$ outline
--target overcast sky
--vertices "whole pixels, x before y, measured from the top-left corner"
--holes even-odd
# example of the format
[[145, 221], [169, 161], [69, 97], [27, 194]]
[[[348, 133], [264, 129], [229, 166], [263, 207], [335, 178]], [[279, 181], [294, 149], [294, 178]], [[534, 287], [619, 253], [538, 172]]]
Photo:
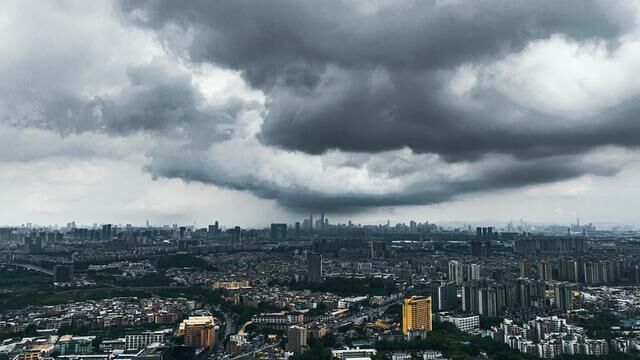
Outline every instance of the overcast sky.
[[332, 219], [357, 222], [527, 219], [540, 222], [567, 223], [575, 220], [637, 223], [640, 203], [640, 3], [632, 1], [459, 1], [455, 0], [283, 1], [46, 1], [36, 2], [2, 1], [0, 11], [0, 224], [133, 223], [206, 224], [214, 220], [248, 226], [295, 220], [324, 210]]

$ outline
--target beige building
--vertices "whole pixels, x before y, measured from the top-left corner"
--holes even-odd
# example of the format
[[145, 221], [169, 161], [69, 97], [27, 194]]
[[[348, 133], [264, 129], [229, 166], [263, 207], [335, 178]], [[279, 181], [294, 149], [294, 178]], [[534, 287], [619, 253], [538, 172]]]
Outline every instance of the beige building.
[[216, 319], [212, 316], [191, 316], [180, 324], [178, 332], [178, 336], [184, 336], [184, 344], [198, 348], [204, 348], [210, 351], [214, 348], [216, 337]]
[[247, 280], [243, 281], [218, 281], [213, 284], [214, 289], [221, 289], [234, 290], [246, 288], [251, 288], [250, 284], [251, 283]]

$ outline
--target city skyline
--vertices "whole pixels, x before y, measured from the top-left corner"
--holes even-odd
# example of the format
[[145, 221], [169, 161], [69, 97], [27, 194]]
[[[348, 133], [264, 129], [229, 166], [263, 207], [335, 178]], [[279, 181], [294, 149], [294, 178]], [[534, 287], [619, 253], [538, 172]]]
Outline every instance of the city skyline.
[[359, 228], [369, 230], [386, 228], [392, 231], [415, 233], [434, 231], [460, 231], [472, 234], [481, 229], [487, 229], [512, 233], [546, 233], [565, 234], [568, 230], [569, 234], [579, 235], [585, 232], [605, 231], [622, 232], [638, 230], [637, 226], [617, 222], [601, 223], [589, 221], [581, 221], [579, 217], [573, 222], [564, 224], [560, 223], [531, 222], [524, 219], [504, 221], [489, 220], [464, 222], [460, 221], [451, 221], [435, 222], [428, 219], [406, 219], [395, 221], [390, 220], [366, 223], [355, 222], [350, 219], [331, 219], [322, 212], [318, 218], [314, 218], [314, 214], [310, 214], [305, 218], [294, 219], [288, 222], [273, 222], [264, 224], [250, 225], [230, 223], [225, 223], [218, 220], [212, 220], [205, 223], [153, 223], [147, 220], [144, 224], [97, 222], [83, 224], [73, 221], [62, 224], [42, 224], [27, 222], [16, 224], [0, 225], [1, 227], [28, 230], [49, 229], [72, 231], [76, 229], [92, 229], [96, 230], [107, 226], [126, 231], [133, 229], [165, 229], [199, 231], [224, 230], [255, 230], [270, 231], [274, 239], [287, 237], [287, 232], [299, 233], [301, 230], [307, 232], [311, 230], [318, 235], [331, 233], [335, 235], [335, 231]]
[[[6, 148], [0, 155], [0, 223], [10, 225], [28, 222], [41, 224], [88, 223], [206, 223], [212, 218], [247, 227], [295, 219], [302, 213], [326, 211], [333, 218], [365, 223], [404, 219], [473, 222], [526, 219], [539, 223], [569, 223], [579, 217], [593, 222], [637, 225], [640, 131], [635, 116], [640, 89], [636, 81], [640, 43], [639, 6], [634, 2], [461, 3], [453, 1], [411, 2], [329, 2], [318, 8], [305, 2], [216, 3], [196, 2], [177, 7], [170, 2], [137, 2], [119, 1], [44, 3], [35, 6], [9, 0], [0, 11], [2, 54], [0, 61], [0, 141]], [[237, 19], [256, 24], [247, 30]]]

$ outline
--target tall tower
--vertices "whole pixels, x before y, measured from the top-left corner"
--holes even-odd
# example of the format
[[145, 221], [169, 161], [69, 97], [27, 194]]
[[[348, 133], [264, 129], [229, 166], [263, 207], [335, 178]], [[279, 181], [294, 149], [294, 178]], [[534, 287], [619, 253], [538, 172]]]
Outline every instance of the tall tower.
[[410, 330], [425, 330], [432, 331], [432, 315], [431, 296], [413, 296], [409, 298], [405, 298], [403, 305], [403, 332], [406, 336]]

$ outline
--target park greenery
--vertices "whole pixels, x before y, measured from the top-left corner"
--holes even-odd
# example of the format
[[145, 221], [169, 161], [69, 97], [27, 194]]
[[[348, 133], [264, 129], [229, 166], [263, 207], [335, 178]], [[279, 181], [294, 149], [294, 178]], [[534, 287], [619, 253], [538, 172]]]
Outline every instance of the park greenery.
[[156, 264], [159, 269], [178, 268], [182, 267], [195, 268], [199, 268], [203, 270], [212, 271], [218, 271], [217, 267], [206, 260], [200, 257], [194, 255], [188, 254], [174, 254], [170, 255], [159, 257]]
[[578, 321], [578, 325], [584, 327], [588, 337], [596, 338], [611, 339], [614, 335], [611, 327], [620, 326], [620, 321], [615, 315], [606, 313], [596, 313], [593, 317], [586, 319], [582, 319]]
[[330, 348], [336, 345], [336, 341], [333, 335], [329, 334], [319, 339], [311, 338], [308, 343], [309, 349], [303, 353], [292, 357], [291, 360], [328, 360], [332, 359], [332, 354]]
[[15, 291], [34, 289], [42, 289], [53, 288], [51, 276], [36, 271], [24, 269], [19, 267], [12, 268], [3, 267], [5, 268], [0, 268], [0, 289], [5, 289]]

